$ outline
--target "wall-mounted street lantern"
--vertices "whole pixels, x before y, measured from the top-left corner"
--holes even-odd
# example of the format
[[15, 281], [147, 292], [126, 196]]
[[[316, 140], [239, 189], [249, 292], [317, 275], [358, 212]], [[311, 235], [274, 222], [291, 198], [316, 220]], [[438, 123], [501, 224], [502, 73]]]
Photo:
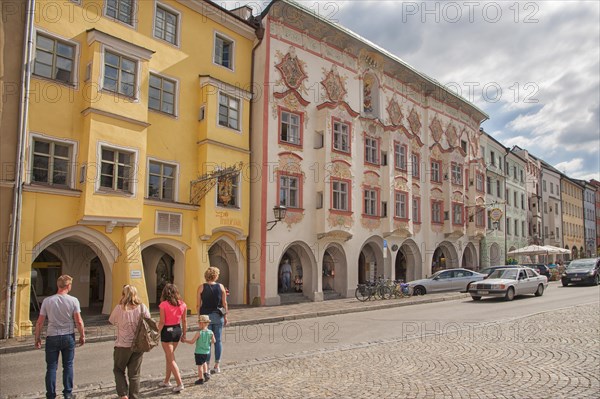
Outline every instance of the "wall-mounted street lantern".
[[267, 231], [268, 231], [272, 230], [277, 223], [285, 218], [287, 212], [287, 208], [286, 207], [281, 205], [276, 205], [273, 209], [275, 220], [271, 221], [267, 221], [267, 227], [271, 223], [270, 227], [268, 227]]

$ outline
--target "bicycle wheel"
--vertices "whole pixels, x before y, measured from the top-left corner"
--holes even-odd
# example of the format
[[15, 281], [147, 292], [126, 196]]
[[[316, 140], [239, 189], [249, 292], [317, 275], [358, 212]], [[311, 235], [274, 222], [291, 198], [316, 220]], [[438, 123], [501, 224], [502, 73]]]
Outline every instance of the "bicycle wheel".
[[392, 295], [392, 291], [391, 291], [390, 287], [386, 286], [379, 286], [376, 291], [376, 295], [378, 299], [390, 299]]
[[359, 301], [363, 302], [367, 301], [370, 297], [370, 293], [368, 288], [366, 286], [362, 285], [356, 288], [355, 292], [355, 296]]

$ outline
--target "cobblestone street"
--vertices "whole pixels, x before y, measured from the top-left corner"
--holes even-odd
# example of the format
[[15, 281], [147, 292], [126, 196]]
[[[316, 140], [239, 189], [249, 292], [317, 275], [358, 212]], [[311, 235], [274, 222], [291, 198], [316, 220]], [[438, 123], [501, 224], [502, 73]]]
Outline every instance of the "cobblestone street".
[[[188, 374], [185, 379], [186, 389], [179, 397], [260, 398], [525, 398], [597, 398], [600, 394], [600, 305], [587, 305], [563, 309], [505, 322], [466, 327], [448, 324], [415, 332], [414, 337], [380, 341], [374, 336], [372, 342], [316, 351], [310, 351], [229, 366], [203, 386], [193, 386], [194, 376]], [[143, 386], [143, 395], [147, 397], [167, 397], [175, 395], [167, 389], [157, 387], [157, 381], [146, 381]], [[99, 398], [115, 398], [114, 387], [106, 387], [78, 393], [78, 397]]]

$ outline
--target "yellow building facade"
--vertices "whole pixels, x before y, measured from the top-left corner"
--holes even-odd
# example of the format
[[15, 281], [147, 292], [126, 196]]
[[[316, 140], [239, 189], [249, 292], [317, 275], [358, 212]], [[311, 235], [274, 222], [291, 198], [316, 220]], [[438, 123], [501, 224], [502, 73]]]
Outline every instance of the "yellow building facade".
[[584, 214], [583, 201], [584, 189], [581, 185], [565, 176], [561, 176], [561, 187], [563, 231], [564, 233], [563, 240], [565, 249], [571, 250], [571, 259], [576, 259], [585, 257], [585, 235]]
[[14, 335], [31, 334], [31, 319], [43, 298], [54, 293], [56, 278], [63, 273], [74, 277], [72, 295], [79, 298], [84, 314], [109, 313], [118, 301], [123, 284], [134, 284], [147, 304], [158, 304], [162, 288], [168, 282], [175, 282], [189, 308], [195, 313], [197, 286], [204, 281], [203, 273], [210, 264], [221, 269], [220, 281], [229, 288], [231, 303], [246, 303], [246, 253], [249, 218], [249, 135], [252, 50], [256, 39], [254, 24], [242, 16], [242, 10], [228, 11], [208, 1], [134, 0], [87, 0], [68, 2], [36, 2], [25, 163]]

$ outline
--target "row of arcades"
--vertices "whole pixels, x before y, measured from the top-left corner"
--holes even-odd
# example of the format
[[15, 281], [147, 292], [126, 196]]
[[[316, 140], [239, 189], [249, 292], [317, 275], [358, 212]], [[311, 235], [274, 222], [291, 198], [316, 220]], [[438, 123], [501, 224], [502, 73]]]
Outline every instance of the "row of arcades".
[[[477, 251], [472, 243], [467, 243], [460, 255], [452, 243], [443, 241], [432, 251], [424, 251], [410, 238], [388, 249], [380, 237], [374, 236], [364, 243], [357, 259], [349, 259], [343, 243], [332, 242], [327, 245], [321, 259], [316, 260], [310, 247], [305, 242], [294, 242], [286, 245], [278, 262], [267, 268], [266, 284], [277, 285], [268, 288], [266, 292], [275, 292], [281, 299], [288, 293], [302, 294], [313, 300], [345, 297], [353, 293], [357, 283], [361, 283], [381, 276], [408, 281], [424, 277], [439, 270], [454, 267], [464, 267], [477, 270], [479, 266]], [[94, 315], [111, 313], [116, 290], [120, 292], [120, 288], [112, 285], [112, 264], [115, 252], [110, 248], [110, 244], [102, 245], [101, 233], [92, 229], [79, 227], [70, 233], [64, 230], [60, 236], [47, 239], [36, 246], [32, 266], [30, 317], [35, 318], [43, 298], [56, 292], [56, 278], [62, 274], [70, 274], [74, 279], [72, 294], [80, 300], [84, 317]], [[158, 305], [163, 287], [170, 282], [177, 284], [184, 298], [191, 308], [195, 307], [195, 285], [186, 282], [186, 247], [170, 239], [154, 239], [141, 245], [144, 284], [151, 309]], [[219, 268], [221, 272], [219, 281], [230, 290], [229, 302], [233, 304], [251, 303], [252, 298], [247, 298], [246, 276], [247, 268], [243, 254], [234, 241], [223, 236], [207, 247], [208, 264]], [[289, 262], [292, 273], [289, 287], [282, 286], [281, 266]], [[430, 262], [430, 266], [424, 267], [424, 262]]]

